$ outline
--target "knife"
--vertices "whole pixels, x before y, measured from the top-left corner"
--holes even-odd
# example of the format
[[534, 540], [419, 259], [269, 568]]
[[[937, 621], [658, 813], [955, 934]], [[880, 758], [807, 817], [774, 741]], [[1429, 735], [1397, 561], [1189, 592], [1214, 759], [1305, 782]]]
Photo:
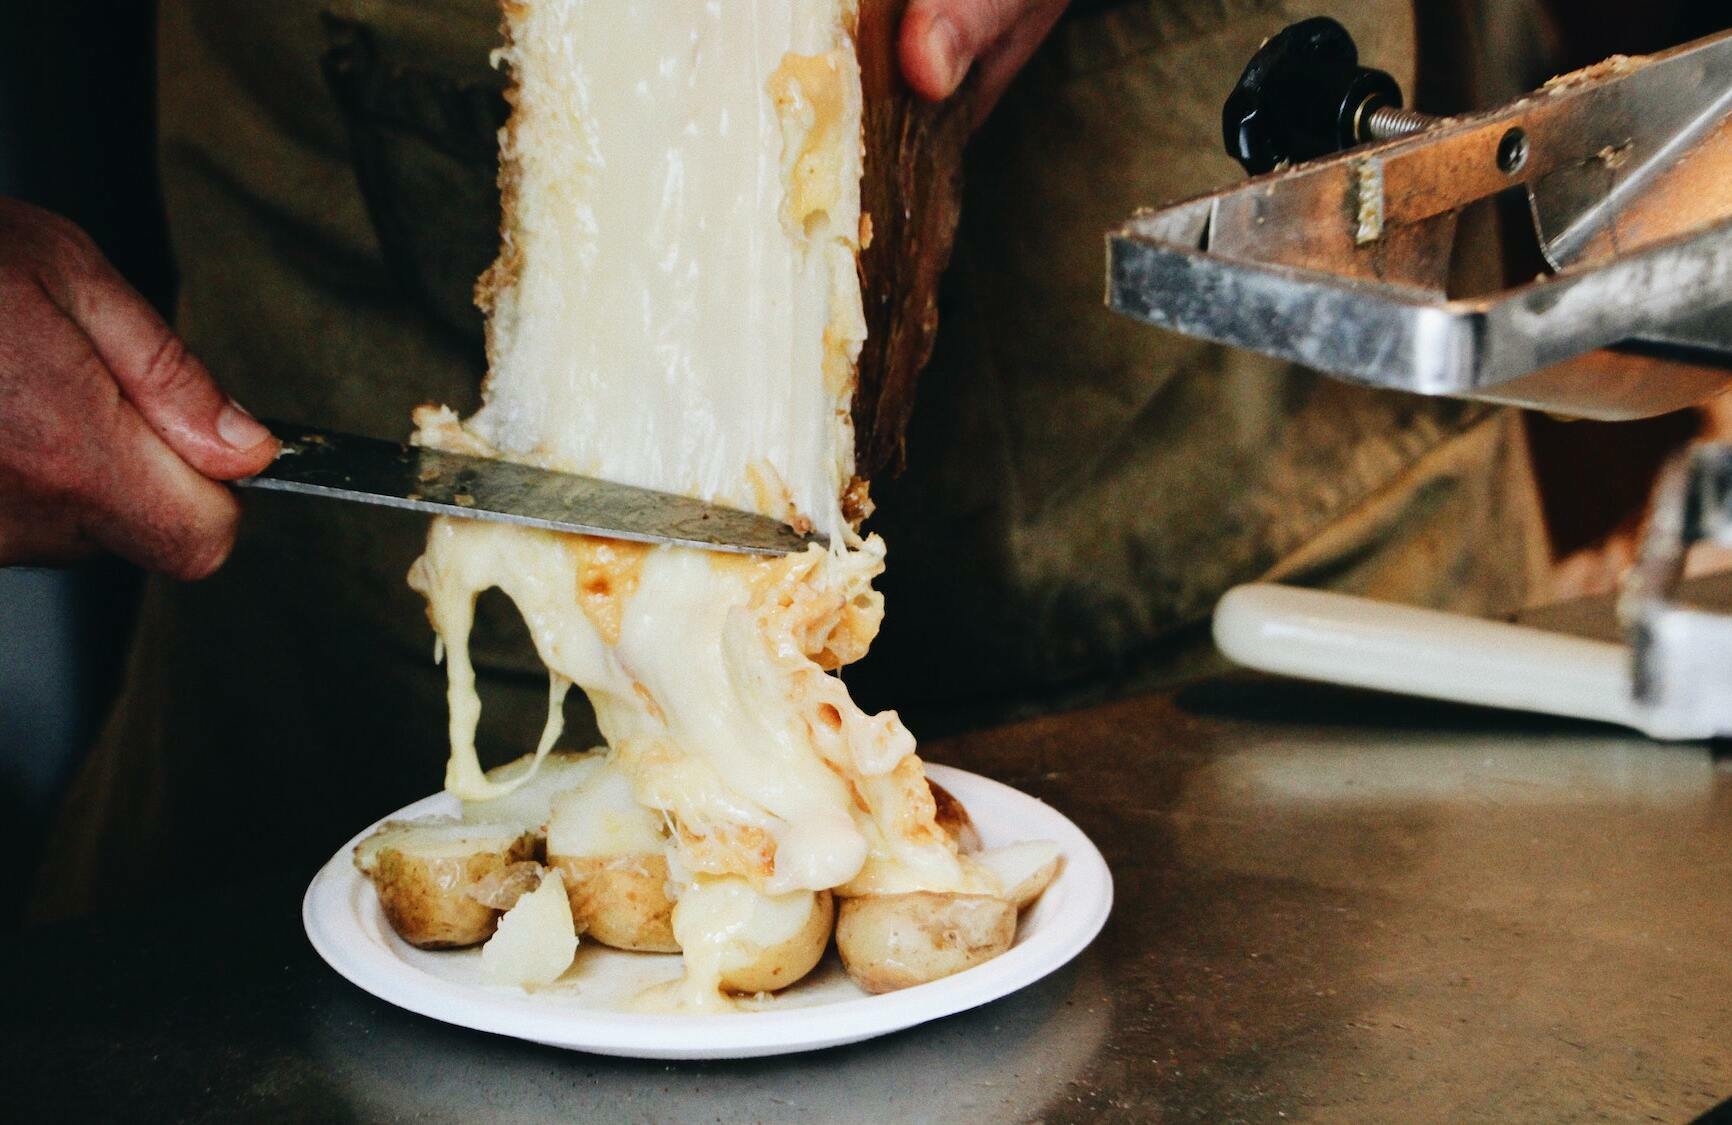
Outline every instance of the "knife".
[[781, 555], [828, 543], [823, 536], [801, 533], [774, 519], [668, 493], [488, 458], [476, 457], [335, 432], [304, 425], [265, 420], [283, 447], [272, 464], [258, 475], [234, 482], [241, 487], [297, 493], [456, 517], [511, 523], [554, 531], [754, 555]]

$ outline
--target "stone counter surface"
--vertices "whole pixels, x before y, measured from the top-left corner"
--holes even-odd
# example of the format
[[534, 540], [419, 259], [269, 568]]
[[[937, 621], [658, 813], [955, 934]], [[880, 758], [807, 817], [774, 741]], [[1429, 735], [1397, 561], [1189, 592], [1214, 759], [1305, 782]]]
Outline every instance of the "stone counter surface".
[[298, 905], [311, 870], [132, 916], [37, 931], [6, 942], [0, 1110], [7, 1120], [600, 1122], [915, 1121], [1689, 1121], [1732, 1098], [1732, 757], [1724, 747], [1655, 745], [1617, 731], [1255, 679], [1230, 679], [931, 744], [929, 757], [993, 776], [1041, 797], [1073, 817], [1100, 845], [1118, 881], [1115, 913], [1091, 950], [1046, 981], [987, 1007], [862, 1045], [785, 1058], [687, 1065], [572, 1054], [445, 1026], [378, 1002], [326, 969], [302, 936]]

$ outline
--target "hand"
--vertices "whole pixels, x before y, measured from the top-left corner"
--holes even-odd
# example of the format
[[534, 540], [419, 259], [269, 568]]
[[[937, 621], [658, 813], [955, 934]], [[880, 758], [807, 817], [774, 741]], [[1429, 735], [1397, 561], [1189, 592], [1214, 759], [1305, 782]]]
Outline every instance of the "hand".
[[54, 215], [14, 201], [0, 199], [0, 565], [64, 563], [104, 548], [150, 569], [189, 579], [206, 576], [222, 564], [232, 546], [240, 509], [230, 490], [215, 482], [252, 475], [273, 460], [277, 446], [266, 429], [220, 391], [206, 371], [142, 297], [129, 287], [81, 230]]
[[955, 92], [972, 67], [976, 73], [973, 108], [976, 124], [983, 120], [1021, 67], [1027, 62], [1066, 9], [1069, 0], [911, 0], [901, 27], [899, 51], [904, 75], [917, 93], [933, 101], [947, 98]]

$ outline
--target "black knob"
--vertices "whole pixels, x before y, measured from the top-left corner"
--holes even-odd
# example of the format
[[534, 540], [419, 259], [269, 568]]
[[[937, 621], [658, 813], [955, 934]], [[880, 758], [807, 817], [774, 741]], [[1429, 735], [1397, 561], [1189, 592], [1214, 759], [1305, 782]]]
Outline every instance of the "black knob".
[[1367, 138], [1363, 123], [1379, 108], [1403, 106], [1399, 84], [1388, 73], [1359, 66], [1357, 48], [1349, 32], [1332, 18], [1318, 17], [1295, 23], [1267, 41], [1248, 64], [1223, 109], [1223, 132], [1226, 149], [1250, 173], [1257, 176], [1281, 165], [1314, 159], [1355, 146]]

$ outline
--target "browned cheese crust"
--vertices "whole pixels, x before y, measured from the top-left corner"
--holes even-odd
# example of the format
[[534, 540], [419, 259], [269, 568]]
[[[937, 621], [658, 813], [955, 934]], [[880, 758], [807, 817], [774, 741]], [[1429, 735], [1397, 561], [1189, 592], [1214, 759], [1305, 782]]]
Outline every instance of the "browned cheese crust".
[[[504, 94], [509, 110], [505, 126], [501, 132], [501, 155], [497, 181], [500, 193], [501, 211], [501, 247], [499, 256], [478, 279], [474, 291], [475, 304], [486, 317], [486, 339], [489, 362], [484, 384], [491, 381], [494, 350], [494, 326], [492, 316], [497, 296], [515, 285], [521, 269], [521, 256], [512, 233], [518, 204], [521, 170], [517, 155], [519, 77], [512, 70]], [[512, 21], [520, 16], [525, 7], [523, 0], [500, 0], [501, 18], [500, 37], [507, 48], [513, 45]]]

